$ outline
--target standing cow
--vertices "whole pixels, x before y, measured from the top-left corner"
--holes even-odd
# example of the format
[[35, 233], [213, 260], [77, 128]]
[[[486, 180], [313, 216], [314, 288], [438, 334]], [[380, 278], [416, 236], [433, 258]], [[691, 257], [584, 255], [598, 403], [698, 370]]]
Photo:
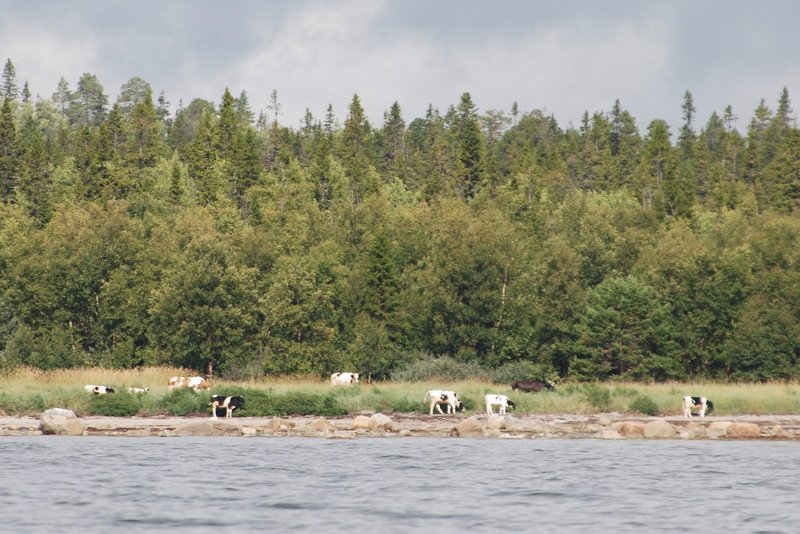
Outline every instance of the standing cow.
[[517, 381], [511, 384], [512, 390], [526, 392], [538, 392], [544, 389], [549, 390], [555, 390], [555, 385], [551, 380], [541, 381], [528, 380], [526, 381]]
[[688, 418], [692, 418], [692, 411], [696, 410], [701, 418], [715, 409], [712, 401], [704, 397], [690, 396], [685, 396], [682, 401], [684, 417]]

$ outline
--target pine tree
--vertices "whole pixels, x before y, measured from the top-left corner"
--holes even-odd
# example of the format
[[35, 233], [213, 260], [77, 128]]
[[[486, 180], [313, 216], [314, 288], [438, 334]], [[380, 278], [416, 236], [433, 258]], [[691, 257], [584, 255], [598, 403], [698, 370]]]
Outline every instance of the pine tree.
[[10, 59], [8, 59], [3, 69], [2, 78], [2, 86], [0, 89], [0, 97], [12, 101], [16, 101], [19, 96], [19, 88], [16, 81], [16, 71], [14, 66]]
[[471, 199], [476, 195], [483, 180], [483, 167], [484, 151], [483, 140], [478, 119], [477, 109], [473, 103], [469, 93], [463, 93], [458, 107], [456, 111], [455, 121], [453, 126], [457, 148], [458, 160], [462, 170], [462, 183], [459, 189], [464, 199]]
[[129, 161], [139, 170], [155, 165], [158, 157], [164, 155], [165, 147], [157, 112], [152, 100], [152, 94], [148, 88], [142, 100], [135, 104], [128, 118], [128, 140], [130, 144], [128, 151]]
[[11, 99], [7, 97], [3, 99], [2, 109], [0, 109], [0, 200], [7, 202], [13, 201], [16, 188], [18, 183], [20, 167], [19, 146], [16, 127], [11, 106]]
[[187, 161], [189, 176], [193, 179], [201, 204], [211, 204], [216, 200], [219, 186], [216, 179], [215, 168], [219, 155], [217, 150], [218, 144], [215, 131], [210, 114], [204, 112], [198, 125], [197, 134], [188, 149]]
[[684, 95], [682, 107], [684, 122], [680, 130], [678, 138], [678, 146], [681, 150], [684, 160], [691, 157], [696, 139], [696, 135], [694, 129], [694, 118], [696, 111], [691, 93], [687, 90]]
[[374, 191], [377, 186], [370, 175], [371, 169], [370, 139], [371, 129], [357, 94], [354, 96], [349, 107], [349, 114], [345, 121], [338, 152], [344, 169], [350, 180], [351, 186], [352, 202], [357, 205], [370, 193]]
[[401, 110], [399, 104], [395, 101], [392, 105], [389, 111], [384, 113], [384, 124], [382, 130], [382, 142], [381, 169], [386, 179], [403, 176], [402, 168], [405, 158], [405, 122], [402, 117]]
[[69, 88], [68, 83], [64, 77], [60, 78], [56, 92], [53, 93], [52, 98], [58, 109], [62, 114], [66, 114], [72, 99], [72, 94]]

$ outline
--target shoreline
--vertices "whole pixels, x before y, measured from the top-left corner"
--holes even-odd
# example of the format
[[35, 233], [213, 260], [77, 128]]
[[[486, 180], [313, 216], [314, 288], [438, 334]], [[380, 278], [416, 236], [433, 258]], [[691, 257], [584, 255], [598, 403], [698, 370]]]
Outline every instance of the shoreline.
[[800, 440], [800, 415], [753, 415], [696, 417], [689, 419], [678, 416], [655, 417], [610, 413], [587, 415], [562, 414], [450, 415], [434, 415], [406, 413], [377, 414], [365, 412], [354, 416], [332, 417], [297, 416], [281, 417], [234, 417], [230, 419], [205, 417], [112, 417], [90, 416], [74, 419], [71, 430], [46, 427], [41, 424], [40, 417], [16, 417], [0, 416], [0, 436], [60, 435], [151, 437], [217, 436], [273, 437], [311, 437], [335, 439], [410, 437], [457, 437], [523, 439], [735, 439]]

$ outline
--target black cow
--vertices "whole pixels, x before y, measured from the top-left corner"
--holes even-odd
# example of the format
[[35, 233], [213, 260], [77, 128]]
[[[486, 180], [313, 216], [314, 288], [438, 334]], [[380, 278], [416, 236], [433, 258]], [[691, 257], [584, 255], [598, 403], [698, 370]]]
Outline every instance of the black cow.
[[555, 390], [555, 385], [552, 381], [548, 380], [544, 381], [534, 381], [531, 380], [527, 381], [518, 381], [514, 382], [511, 386], [512, 390], [516, 390], [524, 392], [538, 392], [544, 389], [551, 390]]

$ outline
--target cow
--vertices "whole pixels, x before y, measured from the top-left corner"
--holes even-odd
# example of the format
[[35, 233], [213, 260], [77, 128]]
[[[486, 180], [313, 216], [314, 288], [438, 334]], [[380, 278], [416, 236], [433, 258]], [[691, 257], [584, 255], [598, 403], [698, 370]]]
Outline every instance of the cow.
[[457, 395], [454, 391], [444, 390], [430, 390], [426, 392], [424, 400], [430, 399], [429, 415], [433, 415], [434, 406], [440, 414], [444, 414], [440, 405], [445, 403], [447, 414], [465, 410], [463, 403], [459, 400]]
[[171, 377], [168, 382], [169, 390], [184, 388], [190, 388], [196, 391], [204, 389], [208, 389], [212, 386], [204, 378], [199, 376], [187, 377], [179, 377]]
[[682, 401], [684, 417], [688, 418], [692, 418], [692, 410], [697, 410], [700, 417], [704, 417], [706, 413], [710, 413], [714, 408], [713, 402], [711, 400], [704, 397], [690, 396], [685, 396]]
[[526, 392], [539, 392], [544, 389], [551, 390], [555, 390], [555, 385], [551, 380], [539, 381], [527, 380], [529, 381], [516, 381], [511, 386], [512, 390]]
[[102, 385], [93, 385], [89, 384], [84, 386], [85, 391], [97, 395], [111, 394], [116, 393], [114, 389], [108, 386]]
[[217, 418], [217, 408], [226, 408], [226, 418], [232, 418], [232, 414], [235, 409], [244, 406], [245, 400], [242, 396], [235, 396], [213, 395], [209, 404], [212, 408], [212, 418]]
[[331, 386], [348, 385], [354, 384], [358, 383], [359, 377], [359, 373], [343, 372], [334, 372], [330, 377]]
[[492, 406], [495, 405], [499, 405], [499, 414], [505, 414], [507, 409], [514, 409], [515, 405], [507, 396], [495, 394], [485, 394], [485, 402], [487, 415], [493, 415]]
[[129, 393], [140, 394], [146, 393], [150, 391], [148, 387], [143, 388], [135, 387], [130, 386], [126, 388]]

